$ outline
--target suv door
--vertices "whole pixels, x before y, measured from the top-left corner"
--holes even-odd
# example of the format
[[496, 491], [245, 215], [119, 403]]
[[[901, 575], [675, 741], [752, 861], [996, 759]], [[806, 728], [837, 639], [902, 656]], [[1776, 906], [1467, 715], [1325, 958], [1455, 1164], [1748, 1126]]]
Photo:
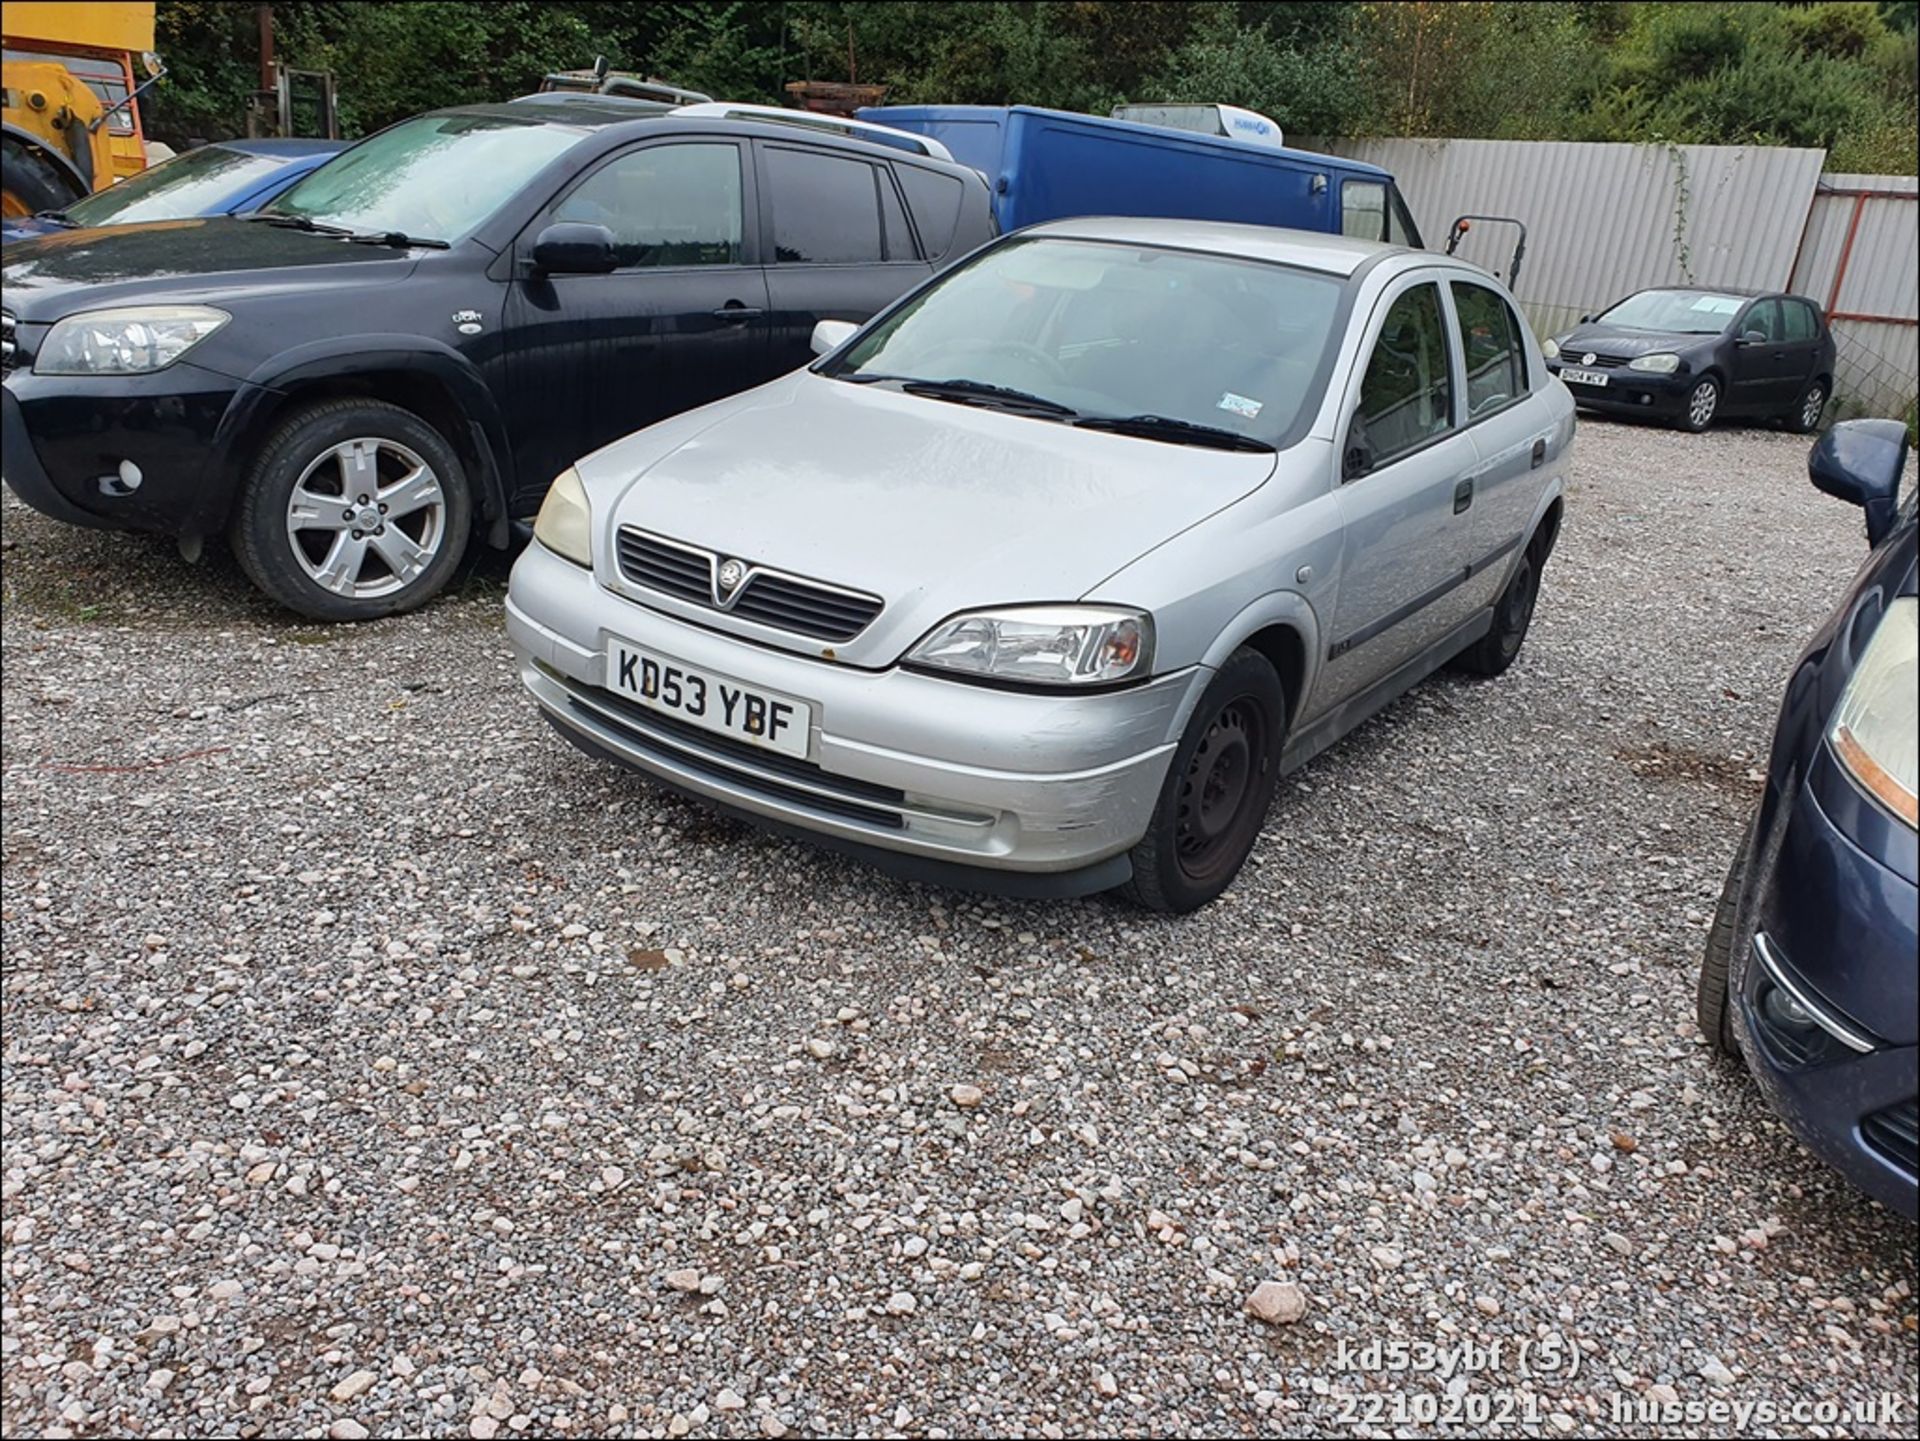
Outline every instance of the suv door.
[[1770, 298], [1752, 302], [1736, 324], [1732, 357], [1732, 374], [1728, 398], [1742, 412], [1768, 414], [1788, 408], [1797, 398], [1804, 376], [1803, 362], [1787, 339], [1780, 301]]
[[771, 300], [770, 363], [776, 374], [810, 363], [812, 328], [821, 318], [863, 322], [933, 273], [916, 244], [889, 165], [852, 154], [788, 142], [756, 141], [768, 289]]
[[1463, 428], [1459, 396], [1461, 365], [1441, 284], [1431, 272], [1397, 280], [1374, 307], [1358, 366], [1348, 378], [1340, 433], [1342, 557], [1336, 600], [1327, 634], [1329, 659], [1314, 693], [1316, 713], [1349, 698], [1436, 644], [1473, 614], [1464, 595], [1473, 530], [1471, 474], [1478, 463], [1473, 441]]
[[[553, 477], [575, 460], [624, 434], [768, 379], [767, 284], [758, 257], [751, 172], [742, 142], [701, 138], [651, 141], [617, 152], [578, 178], [518, 237], [507, 315], [506, 417], [523, 491], [518, 509], [542, 495]], [[532, 267], [531, 248], [546, 225], [569, 221], [603, 225], [614, 235], [617, 268], [606, 274], [540, 274]]]

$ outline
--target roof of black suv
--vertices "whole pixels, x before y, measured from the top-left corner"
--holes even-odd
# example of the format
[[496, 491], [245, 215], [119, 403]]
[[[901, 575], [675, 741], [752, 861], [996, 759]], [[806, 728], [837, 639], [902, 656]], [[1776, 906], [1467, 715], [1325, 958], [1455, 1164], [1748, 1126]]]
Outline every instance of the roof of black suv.
[[704, 125], [744, 126], [744, 133], [768, 136], [803, 131], [811, 139], [873, 147], [939, 165], [967, 169], [931, 139], [883, 126], [767, 106], [743, 105], [737, 107], [714, 102], [688, 108], [629, 97], [545, 91], [502, 102], [485, 102], [430, 111], [433, 115], [472, 115], [598, 130], [630, 122], [679, 119]]

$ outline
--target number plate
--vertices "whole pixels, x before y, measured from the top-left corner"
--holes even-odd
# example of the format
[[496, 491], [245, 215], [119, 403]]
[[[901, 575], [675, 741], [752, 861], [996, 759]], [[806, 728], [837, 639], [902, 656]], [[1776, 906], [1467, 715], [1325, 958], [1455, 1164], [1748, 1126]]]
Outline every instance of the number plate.
[[1608, 375], [1602, 372], [1578, 368], [1563, 368], [1560, 373], [1560, 377], [1566, 384], [1579, 384], [1602, 388], [1606, 387], [1610, 381]]
[[814, 707], [806, 701], [769, 691], [651, 653], [617, 639], [610, 639], [606, 656], [607, 688], [641, 705], [694, 726], [750, 744], [799, 758], [807, 758]]

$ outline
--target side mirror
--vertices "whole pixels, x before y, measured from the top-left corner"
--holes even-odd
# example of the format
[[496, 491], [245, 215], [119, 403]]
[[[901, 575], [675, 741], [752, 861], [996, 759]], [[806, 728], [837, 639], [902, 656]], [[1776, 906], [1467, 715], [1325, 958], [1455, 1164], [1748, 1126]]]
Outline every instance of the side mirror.
[[836, 350], [860, 328], [855, 323], [839, 320], [825, 319], [817, 322], [811, 334], [810, 345], [812, 352], [818, 356], [824, 356]]
[[562, 222], [547, 226], [538, 235], [532, 249], [532, 264], [538, 272], [561, 274], [593, 274], [610, 272], [617, 267], [614, 236], [607, 227], [596, 224], [573, 222]]
[[1809, 475], [1816, 489], [1864, 508], [1868, 541], [1875, 546], [1892, 528], [1909, 445], [1904, 423], [1889, 419], [1863, 419], [1836, 423], [1812, 448], [1808, 462]]
[[1363, 476], [1371, 471], [1374, 465], [1374, 453], [1369, 443], [1361, 436], [1351, 435], [1343, 458], [1342, 481], [1349, 481]]
[[1588, 324], [1593, 323], [1596, 318], [1593, 314], [1582, 314], [1579, 319], [1580, 324]]
[[1764, 332], [1757, 330], [1747, 330], [1739, 338], [1738, 343], [1742, 345], [1748, 345], [1764, 343], [1767, 338]]

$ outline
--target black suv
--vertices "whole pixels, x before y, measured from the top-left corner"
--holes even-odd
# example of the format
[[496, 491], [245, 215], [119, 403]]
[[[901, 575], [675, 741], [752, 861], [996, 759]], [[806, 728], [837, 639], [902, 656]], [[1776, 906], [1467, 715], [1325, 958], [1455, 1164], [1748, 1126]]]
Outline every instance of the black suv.
[[364, 140], [256, 214], [65, 232], [7, 247], [4, 268], [4, 473], [29, 505], [72, 524], [169, 533], [194, 554], [203, 538], [226, 532], [249, 577], [284, 605], [319, 619], [361, 619], [414, 608], [447, 582], [473, 534], [504, 548], [562, 468], [622, 434], [772, 378], [811, 359], [810, 334], [819, 319], [863, 320], [994, 233], [986, 181], [919, 137], [749, 107], [659, 105], [594, 96], [544, 96], [423, 114]]

